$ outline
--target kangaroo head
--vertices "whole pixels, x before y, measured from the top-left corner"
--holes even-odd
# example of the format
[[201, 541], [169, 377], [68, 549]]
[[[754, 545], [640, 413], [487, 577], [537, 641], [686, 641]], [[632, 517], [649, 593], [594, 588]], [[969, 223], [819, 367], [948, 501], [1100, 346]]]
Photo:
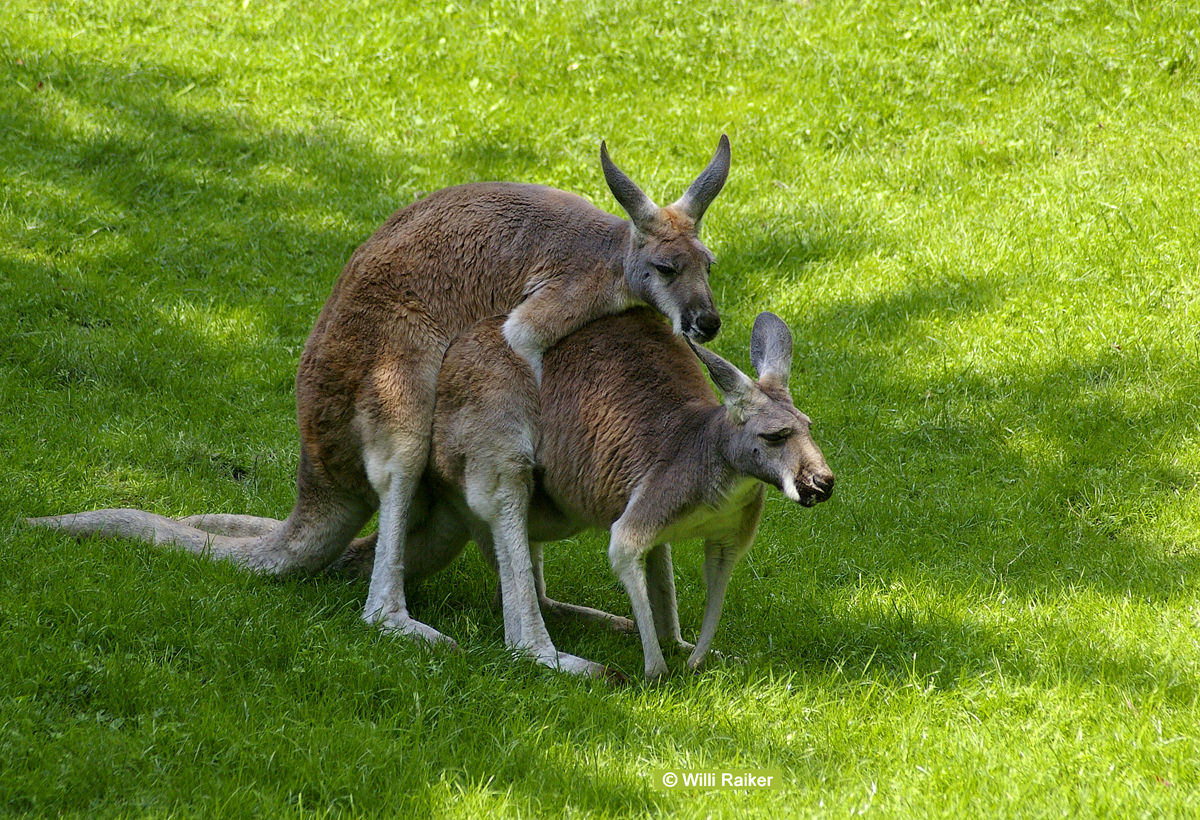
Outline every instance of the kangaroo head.
[[728, 446], [728, 458], [734, 469], [777, 487], [790, 499], [808, 508], [831, 497], [835, 478], [811, 434], [811, 420], [794, 406], [788, 387], [793, 338], [785, 323], [774, 314], [763, 312], [755, 320], [751, 342], [751, 360], [759, 377], [756, 382], [717, 354], [697, 345], [692, 346], [722, 393], [733, 429]]
[[625, 279], [633, 294], [669, 318], [676, 333], [700, 343], [714, 338], [720, 327], [720, 318], [714, 304], [707, 276], [715, 257], [698, 239], [699, 224], [707, 208], [723, 187], [729, 171], [730, 151], [728, 138], [722, 135], [717, 149], [709, 164], [675, 203], [660, 208], [623, 172], [609, 158], [605, 144], [601, 142], [601, 162], [609, 188], [629, 217], [632, 226], [630, 243], [625, 260]]

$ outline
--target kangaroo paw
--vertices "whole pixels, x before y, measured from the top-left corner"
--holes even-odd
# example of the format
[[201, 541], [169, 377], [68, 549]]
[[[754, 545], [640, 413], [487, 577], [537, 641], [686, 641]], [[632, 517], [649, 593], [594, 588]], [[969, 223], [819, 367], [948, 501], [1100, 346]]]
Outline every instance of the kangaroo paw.
[[532, 652], [534, 659], [539, 663], [562, 672], [580, 676], [606, 680], [614, 683], [625, 682], [625, 678], [620, 672], [600, 664], [578, 656], [556, 651], [552, 649], [547, 652]]
[[404, 635], [416, 640], [426, 642], [433, 645], [443, 644], [452, 649], [459, 649], [458, 644], [454, 640], [433, 628], [412, 618], [406, 614], [396, 613], [385, 615], [381, 613], [376, 616], [368, 616], [363, 619], [387, 632]]

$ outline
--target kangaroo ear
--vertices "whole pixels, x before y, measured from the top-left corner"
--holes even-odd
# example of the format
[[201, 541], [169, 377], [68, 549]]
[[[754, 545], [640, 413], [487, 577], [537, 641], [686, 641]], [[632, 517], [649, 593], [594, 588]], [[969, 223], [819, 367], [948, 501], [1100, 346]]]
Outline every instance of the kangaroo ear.
[[731, 157], [730, 144], [727, 136], [722, 134], [716, 152], [708, 165], [674, 205], [694, 222], [698, 226], [706, 210], [724, 186], [729, 172]]
[[786, 324], [777, 315], [767, 312], [759, 313], [754, 323], [751, 340], [751, 361], [762, 382], [775, 382], [786, 389], [788, 382], [793, 349], [792, 335]]
[[642, 230], [658, 212], [658, 206], [622, 171], [613, 163], [608, 154], [605, 142], [601, 141], [600, 158], [605, 178], [610, 190], [618, 202], [626, 212], [636, 228]]
[[685, 337], [687, 342], [699, 359], [703, 362], [714, 382], [723, 394], [725, 404], [731, 411], [738, 422], [744, 421], [746, 406], [755, 387], [754, 382], [736, 367], [717, 354], [700, 345], [695, 344]]

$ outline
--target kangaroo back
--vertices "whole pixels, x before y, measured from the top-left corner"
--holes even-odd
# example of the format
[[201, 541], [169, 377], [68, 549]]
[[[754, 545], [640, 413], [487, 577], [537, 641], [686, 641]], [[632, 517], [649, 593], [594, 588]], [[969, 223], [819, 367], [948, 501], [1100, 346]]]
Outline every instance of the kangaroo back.
[[639, 308], [590, 324], [553, 347], [545, 359], [546, 374], [542, 387], [542, 445], [538, 455], [541, 484], [558, 506], [596, 526], [608, 526], [621, 515], [638, 483], [665, 461], [672, 461], [699, 445], [697, 431], [720, 406], [695, 355], [662, 318], [649, 309]]

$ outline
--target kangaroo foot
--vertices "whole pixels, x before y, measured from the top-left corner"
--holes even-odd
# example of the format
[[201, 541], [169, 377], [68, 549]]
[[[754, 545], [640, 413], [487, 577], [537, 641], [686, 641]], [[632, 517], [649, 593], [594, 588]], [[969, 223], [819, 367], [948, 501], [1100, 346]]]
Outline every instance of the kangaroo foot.
[[547, 616], [559, 621], [577, 620], [601, 625], [613, 631], [626, 634], [637, 634], [636, 624], [630, 619], [586, 606], [574, 605], [547, 598], [540, 600], [541, 609]]
[[454, 640], [433, 628], [412, 618], [406, 613], [386, 613], [379, 612], [364, 616], [365, 621], [378, 627], [387, 632], [404, 635], [414, 639], [436, 645], [444, 644], [453, 649], [459, 648]]

